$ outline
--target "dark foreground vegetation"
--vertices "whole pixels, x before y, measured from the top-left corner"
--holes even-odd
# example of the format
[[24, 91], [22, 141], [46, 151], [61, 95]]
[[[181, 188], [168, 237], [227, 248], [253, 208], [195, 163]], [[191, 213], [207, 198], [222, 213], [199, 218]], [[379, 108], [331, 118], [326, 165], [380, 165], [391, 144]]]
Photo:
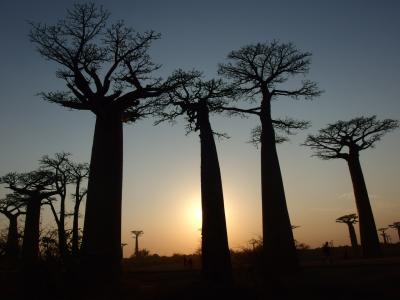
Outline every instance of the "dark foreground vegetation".
[[[298, 251], [301, 268], [291, 275], [282, 275], [271, 278], [264, 274], [259, 260], [261, 252], [247, 249], [232, 253], [234, 283], [229, 286], [206, 284], [202, 279], [200, 268], [200, 257], [196, 255], [185, 256], [177, 254], [170, 257], [163, 257], [156, 255], [148, 255], [144, 257], [124, 259], [122, 263], [121, 281], [118, 286], [113, 287], [106, 283], [90, 290], [83, 288], [84, 279], [80, 278], [73, 268], [58, 264], [55, 259], [42, 260], [35, 272], [29, 275], [21, 272], [2, 261], [0, 283], [1, 299], [158, 299], [203, 299], [207, 297], [215, 299], [397, 299], [400, 292], [398, 281], [400, 274], [400, 243], [382, 246], [384, 257], [373, 259], [361, 259], [353, 256], [350, 246], [332, 248], [330, 257], [324, 257], [322, 249], [303, 249]], [[193, 262], [185, 265], [184, 260]]]

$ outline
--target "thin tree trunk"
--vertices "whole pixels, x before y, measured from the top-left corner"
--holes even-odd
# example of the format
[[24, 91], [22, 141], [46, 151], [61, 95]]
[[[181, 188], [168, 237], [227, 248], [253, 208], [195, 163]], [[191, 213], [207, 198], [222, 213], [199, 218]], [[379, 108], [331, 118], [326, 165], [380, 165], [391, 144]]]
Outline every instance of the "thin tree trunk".
[[284, 272], [294, 270], [298, 267], [298, 262], [294, 240], [289, 216], [286, 201], [282, 177], [276, 147], [275, 138], [275, 134], [271, 118], [270, 101], [264, 104], [260, 115], [262, 129], [261, 136], [261, 175], [262, 197], [263, 244], [264, 262], [267, 268], [266, 272], [276, 272], [280, 271]]
[[77, 256], [79, 251], [79, 213], [80, 201], [77, 199], [76, 199], [74, 207], [73, 219], [72, 236], [72, 254], [73, 256]]
[[376, 257], [381, 255], [380, 245], [375, 223], [364, 178], [359, 159], [358, 153], [350, 153], [349, 159], [347, 160], [351, 176], [355, 198], [359, 219], [360, 238], [362, 249], [362, 253], [364, 257]]
[[358, 244], [356, 235], [354, 227], [352, 223], [347, 223], [349, 231], [350, 238], [353, 251], [355, 256], [358, 256]]
[[65, 195], [61, 195], [60, 204], [60, 214], [58, 226], [58, 233], [59, 251], [62, 259], [64, 259], [67, 257], [68, 253], [67, 241], [65, 229]]
[[135, 257], [138, 257], [139, 255], [139, 237], [137, 234], [135, 237]]
[[11, 215], [7, 216], [9, 220], [9, 226], [7, 240], [5, 248], [5, 254], [8, 258], [12, 259], [16, 259], [18, 257], [19, 251], [18, 234], [18, 230], [17, 221], [18, 215]]
[[201, 189], [202, 211], [202, 271], [205, 279], [213, 282], [228, 283], [232, 281], [232, 272], [225, 217], [223, 193], [219, 162], [213, 134], [208, 116], [208, 110], [199, 113], [201, 156]]
[[84, 229], [81, 249], [83, 268], [95, 277], [107, 280], [117, 279], [120, 268], [121, 228], [122, 173], [123, 145], [123, 130], [121, 116], [119, 112], [108, 111], [97, 115], [96, 120], [95, 130], [92, 150], [84, 224]]
[[29, 267], [33, 266], [37, 262], [39, 254], [39, 238], [40, 216], [41, 202], [41, 198], [37, 197], [32, 197], [27, 203], [25, 224], [24, 231], [24, 235], [22, 247], [22, 259], [24, 266]]
[[400, 241], [400, 227], [397, 227], [397, 231], [399, 239], [399, 243]]

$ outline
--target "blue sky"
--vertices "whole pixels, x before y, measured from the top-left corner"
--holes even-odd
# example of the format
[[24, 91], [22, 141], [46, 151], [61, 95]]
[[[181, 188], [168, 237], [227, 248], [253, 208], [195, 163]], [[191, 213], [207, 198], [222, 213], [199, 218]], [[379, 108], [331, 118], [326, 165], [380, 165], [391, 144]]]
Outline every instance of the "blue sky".
[[[163, 37], [152, 45], [151, 52], [154, 61], [163, 65], [159, 75], [167, 76], [176, 68], [190, 69], [194, 68], [204, 72], [206, 78], [215, 77], [218, 63], [223, 63], [228, 52], [248, 44], [278, 39], [283, 42], [292, 41], [300, 50], [313, 52], [311, 69], [308, 78], [316, 81], [325, 92], [312, 102], [281, 99], [273, 104], [273, 116], [288, 116], [312, 121], [312, 127], [278, 148], [290, 215], [293, 224], [302, 226], [295, 231], [295, 239], [319, 247], [326, 239], [342, 245], [349, 242], [345, 225], [333, 222], [338, 216], [356, 211], [350, 178], [345, 161], [323, 161], [310, 157], [310, 150], [300, 146], [308, 133], [312, 133], [329, 123], [359, 116], [376, 114], [380, 118], [400, 118], [400, 56], [399, 21], [400, 1], [122, 1], [96, 1], [112, 12], [111, 20], [123, 20], [138, 31], [153, 29], [161, 33]], [[77, 161], [89, 161], [94, 123], [94, 116], [88, 112], [70, 111], [43, 101], [36, 94], [42, 91], [50, 91], [64, 88], [64, 83], [55, 77], [56, 65], [41, 58], [28, 38], [29, 27], [28, 20], [52, 24], [61, 18], [74, 1], [15, 1], [0, 2], [0, 29], [2, 40], [0, 51], [0, 175], [12, 171], [29, 171], [37, 167], [37, 160], [43, 155], [63, 151], [71, 152]], [[199, 143], [197, 133], [186, 136], [182, 121], [171, 127], [168, 123], [153, 128], [151, 119], [124, 128], [124, 168], [123, 240], [129, 243], [125, 250], [128, 256], [133, 248], [129, 230], [141, 229], [145, 231], [141, 245], [151, 251], [165, 254], [194, 251], [199, 244], [199, 222], [195, 212], [200, 208]], [[217, 143], [222, 172], [230, 243], [231, 248], [243, 246], [253, 237], [261, 234], [261, 215], [259, 151], [248, 143], [250, 130], [257, 124], [257, 120], [214, 116], [211, 122], [216, 130], [227, 132], [232, 138]], [[400, 131], [388, 134], [374, 149], [363, 152], [361, 158], [378, 228], [400, 220], [399, 185], [400, 165], [398, 157], [400, 146]], [[51, 223], [51, 219], [45, 217], [45, 223]], [[396, 241], [395, 232], [390, 232]]]

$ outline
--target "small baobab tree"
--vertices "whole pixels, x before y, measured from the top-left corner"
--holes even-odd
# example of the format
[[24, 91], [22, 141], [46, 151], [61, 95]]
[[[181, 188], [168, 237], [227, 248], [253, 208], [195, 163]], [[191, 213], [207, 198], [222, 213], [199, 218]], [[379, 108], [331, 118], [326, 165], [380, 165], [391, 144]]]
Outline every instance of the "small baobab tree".
[[359, 158], [359, 155], [361, 151], [374, 147], [375, 143], [381, 139], [385, 134], [393, 130], [399, 126], [398, 121], [393, 119], [377, 120], [375, 115], [371, 117], [359, 117], [346, 121], [339, 121], [319, 130], [318, 134], [308, 136], [304, 144], [314, 150], [314, 155], [324, 160], [337, 159], [343, 159], [347, 162], [350, 172], [355, 198], [359, 220], [360, 236], [363, 256], [368, 257], [372, 257], [381, 255], [380, 247], [374, 219], [366, 186]]
[[77, 163], [70, 161], [68, 161], [69, 168], [68, 169], [71, 182], [74, 186], [76, 190], [72, 194], [74, 201], [73, 216], [72, 233], [71, 252], [73, 256], [78, 256], [80, 246], [79, 243], [80, 239], [79, 228], [80, 206], [82, 202], [85, 198], [87, 194], [87, 189], [85, 183], [88, 177], [89, 171], [89, 165], [86, 163]]
[[353, 251], [356, 256], [358, 253], [358, 246], [357, 237], [355, 232], [354, 225], [355, 224], [358, 222], [358, 216], [355, 214], [349, 214], [340, 217], [336, 219], [336, 222], [346, 224], [348, 227], [350, 239]]
[[0, 199], [0, 213], [6, 216], [9, 222], [8, 232], [5, 247], [5, 255], [8, 259], [13, 260], [17, 259], [19, 252], [19, 247], [18, 224], [18, 217], [23, 214], [25, 214], [25, 203], [23, 198], [19, 194], [14, 193], [10, 194], [7, 194], [5, 198]]
[[6, 188], [10, 189], [22, 198], [26, 204], [26, 213], [22, 251], [22, 259], [25, 267], [33, 266], [37, 262], [39, 251], [39, 240], [40, 218], [40, 213], [41, 207], [46, 199], [58, 193], [54, 186], [55, 179], [55, 174], [49, 171], [38, 170], [26, 173], [9, 173], [0, 178], [0, 183], [4, 184]]
[[214, 132], [210, 123], [210, 113], [218, 113], [222, 112], [221, 106], [226, 104], [228, 96], [232, 94], [231, 89], [226, 86], [222, 80], [202, 80], [199, 72], [198, 77], [189, 82], [184, 83], [172, 92], [169, 93], [169, 97], [164, 104], [164, 108], [159, 122], [166, 120], [174, 120], [179, 116], [185, 116], [187, 123], [187, 132], [199, 132], [201, 155], [201, 194], [202, 216], [202, 271], [204, 279], [219, 283], [230, 282], [232, 278], [232, 271], [230, 253], [229, 249], [224, 204], [222, 181], [217, 151], [215, 143], [214, 135], [221, 136], [222, 134]]
[[148, 50], [152, 42], [161, 36], [153, 31], [138, 33], [120, 21], [113, 24], [108, 23], [109, 12], [93, 3], [76, 3], [67, 13], [66, 17], [54, 25], [31, 22], [30, 40], [36, 45], [41, 56], [58, 64], [60, 68], [56, 75], [66, 83], [67, 90], [46, 93], [42, 93], [43, 99], [70, 109], [90, 111], [95, 115], [96, 119], [91, 157], [81, 253], [81, 257], [84, 268], [96, 276], [113, 279], [120, 269], [121, 224], [123, 142], [123, 122], [135, 122], [151, 114], [151, 103], [159, 96], [173, 88], [174, 75], [165, 81], [152, 75], [160, 67], [151, 61]]
[[257, 116], [260, 121], [260, 126], [253, 131], [261, 145], [261, 169], [263, 244], [264, 263], [271, 273], [297, 268], [298, 263], [294, 240], [289, 217], [280, 166], [276, 147], [276, 143], [283, 140], [276, 135], [275, 128], [282, 129], [290, 134], [293, 129], [301, 129], [307, 127], [307, 122], [300, 122], [289, 118], [285, 119], [272, 119], [272, 102], [282, 97], [311, 99], [321, 94], [316, 83], [308, 80], [301, 81], [296, 89], [294, 81], [286, 85], [289, 79], [297, 75], [307, 75], [311, 62], [311, 53], [299, 51], [292, 43], [281, 43], [275, 40], [270, 43], [261, 43], [245, 46], [228, 54], [229, 63], [221, 64], [219, 68], [219, 74], [229, 79], [233, 86], [237, 97], [249, 100], [245, 108], [229, 107], [224, 108], [234, 113]]
[[[71, 182], [69, 166], [70, 160], [70, 154], [63, 152], [61, 153], [57, 153], [52, 157], [45, 155], [40, 160], [40, 165], [41, 169], [50, 171], [54, 173], [56, 179], [54, 183], [54, 186], [57, 191], [57, 198], [53, 197], [46, 202], [50, 207], [57, 226], [58, 238], [58, 246], [61, 259], [65, 260], [69, 252], [67, 241], [67, 237], [65, 225], [67, 214], [66, 209], [67, 191], [67, 187]], [[54, 202], [58, 202], [59, 211], [57, 212]]]
[[133, 235], [135, 239], [135, 251], [134, 253], [135, 257], [139, 257], [139, 237], [145, 233], [141, 230], [133, 230], [135, 231], [131, 231], [131, 232]]
[[384, 245], [387, 245], [389, 242], [389, 237], [387, 233], [386, 232], [388, 228], [389, 227], [384, 227], [386, 228], [380, 228], [376, 231], [380, 232], [380, 234], [382, 237]]
[[399, 242], [400, 240], [400, 222], [394, 222], [393, 224], [389, 225], [390, 228], [397, 229], [398, 236], [399, 238]]

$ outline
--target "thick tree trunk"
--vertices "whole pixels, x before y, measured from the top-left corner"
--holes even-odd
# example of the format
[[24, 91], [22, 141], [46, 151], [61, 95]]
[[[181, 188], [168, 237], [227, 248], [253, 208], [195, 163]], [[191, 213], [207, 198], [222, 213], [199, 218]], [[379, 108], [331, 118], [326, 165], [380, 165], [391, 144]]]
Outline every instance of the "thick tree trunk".
[[92, 150], [84, 224], [84, 229], [81, 249], [82, 261], [84, 270], [88, 272], [98, 279], [105, 280], [110, 280], [117, 279], [120, 269], [121, 235], [121, 211], [122, 189], [123, 133], [123, 128], [120, 112], [107, 111], [97, 115], [96, 120], [95, 130]]
[[350, 238], [353, 251], [354, 255], [357, 256], [358, 256], [358, 244], [356, 235], [354, 227], [352, 223], [347, 223], [349, 231]]
[[41, 197], [33, 197], [29, 199], [27, 204], [26, 213], [23, 242], [22, 247], [22, 259], [24, 266], [28, 267], [28, 268], [36, 264], [39, 254], [39, 233], [40, 221]]
[[215, 143], [208, 115], [208, 111], [199, 112], [200, 137], [201, 149], [201, 190], [202, 212], [202, 270], [204, 277], [207, 281], [219, 283], [229, 283], [232, 279], [232, 271], [225, 216], [222, 184], [218, 157]]
[[375, 223], [364, 178], [359, 159], [358, 153], [350, 153], [349, 159], [347, 160], [350, 171], [356, 203], [359, 219], [360, 238], [362, 249], [362, 253], [364, 257], [376, 257], [381, 255], [380, 245]]
[[9, 220], [9, 226], [7, 240], [5, 248], [5, 255], [10, 259], [15, 259], [18, 257], [19, 251], [18, 234], [18, 230], [17, 221], [18, 215], [10, 215], [8, 216], [7, 216]]
[[260, 115], [262, 129], [261, 136], [261, 175], [262, 197], [263, 244], [264, 263], [266, 264], [267, 272], [285, 272], [295, 270], [298, 266], [298, 260], [289, 216], [286, 201], [282, 177], [276, 147], [275, 138], [275, 134], [271, 118], [270, 105], [269, 100], [267, 104], [265, 102]]
[[397, 231], [399, 239], [399, 243], [400, 241], [400, 227], [397, 227]]
[[60, 222], [58, 225], [58, 241], [59, 245], [58, 246], [61, 258], [62, 259], [66, 259], [67, 255], [68, 257], [67, 237], [66, 239], [65, 226], [64, 221], [61, 222], [61, 219]]

